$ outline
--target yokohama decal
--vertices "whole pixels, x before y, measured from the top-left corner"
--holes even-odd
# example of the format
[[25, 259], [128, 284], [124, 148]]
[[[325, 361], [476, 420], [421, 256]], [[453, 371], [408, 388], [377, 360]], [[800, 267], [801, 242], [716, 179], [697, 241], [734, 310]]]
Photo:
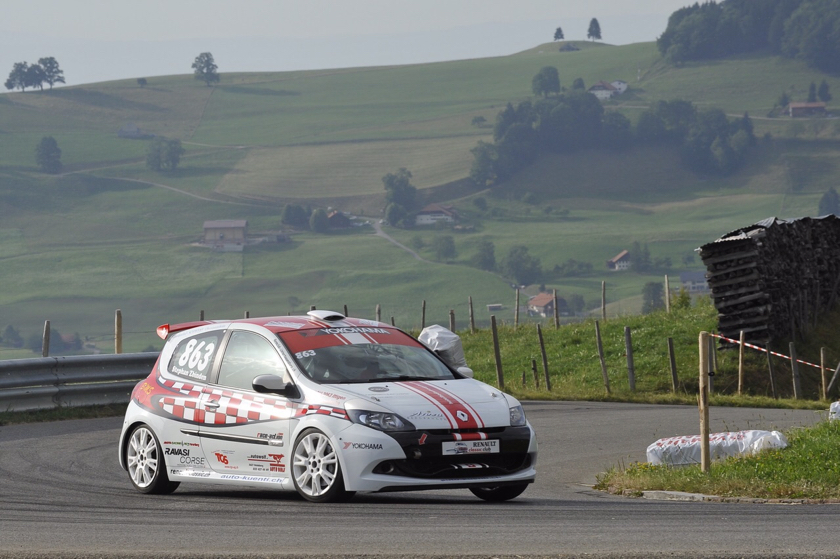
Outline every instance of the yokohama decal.
[[483, 428], [484, 424], [476, 411], [464, 401], [448, 391], [427, 382], [406, 382], [397, 384], [421, 396], [437, 407], [445, 416], [453, 429], [466, 429]]

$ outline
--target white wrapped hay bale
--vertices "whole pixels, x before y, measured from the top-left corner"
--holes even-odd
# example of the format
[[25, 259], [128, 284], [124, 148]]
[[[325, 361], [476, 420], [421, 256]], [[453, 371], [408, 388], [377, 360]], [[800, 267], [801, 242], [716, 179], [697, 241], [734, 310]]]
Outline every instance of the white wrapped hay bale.
[[[787, 447], [788, 443], [784, 435], [777, 431], [747, 430], [745, 431], [716, 433], [709, 435], [710, 450], [710, 458], [715, 459], [752, 454], [765, 449], [779, 449]], [[677, 465], [699, 464], [701, 460], [701, 438], [698, 434], [693, 436], [679, 436], [660, 439], [650, 445], [647, 449], [647, 457], [648, 463], [656, 465], [660, 464]]]
[[422, 330], [418, 338], [418, 340], [441, 357], [447, 364], [456, 369], [459, 367], [466, 367], [467, 365], [461, 341], [459, 336], [443, 326], [437, 325], [430, 325]]
[[830, 405], [829, 414], [829, 420], [835, 420], [840, 419], [840, 402], [834, 402]]

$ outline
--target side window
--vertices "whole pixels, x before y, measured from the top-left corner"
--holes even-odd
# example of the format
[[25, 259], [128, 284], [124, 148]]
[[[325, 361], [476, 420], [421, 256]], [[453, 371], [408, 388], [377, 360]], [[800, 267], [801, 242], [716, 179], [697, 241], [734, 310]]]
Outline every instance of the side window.
[[259, 375], [269, 374], [282, 377], [286, 382], [291, 382], [286, 369], [278, 353], [268, 340], [257, 334], [245, 331], [234, 331], [231, 335], [221, 362], [218, 384], [252, 391], [252, 380]]
[[168, 365], [168, 372], [188, 380], [196, 382], [207, 382], [209, 374], [213, 367], [220, 340], [224, 330], [204, 333], [182, 340], [177, 346]]

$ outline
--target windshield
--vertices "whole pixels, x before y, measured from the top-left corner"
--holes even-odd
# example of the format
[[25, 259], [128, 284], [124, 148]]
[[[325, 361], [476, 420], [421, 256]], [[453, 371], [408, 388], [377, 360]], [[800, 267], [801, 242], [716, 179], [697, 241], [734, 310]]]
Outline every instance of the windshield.
[[[314, 381], [320, 383], [359, 383], [413, 380], [448, 380], [456, 378], [452, 371], [418, 342], [398, 331], [382, 331], [383, 335], [375, 336], [368, 335], [351, 343], [347, 336], [315, 335], [311, 331], [285, 332], [279, 335], [293, 353], [301, 369]], [[385, 337], [389, 343], [377, 343], [378, 339]]]

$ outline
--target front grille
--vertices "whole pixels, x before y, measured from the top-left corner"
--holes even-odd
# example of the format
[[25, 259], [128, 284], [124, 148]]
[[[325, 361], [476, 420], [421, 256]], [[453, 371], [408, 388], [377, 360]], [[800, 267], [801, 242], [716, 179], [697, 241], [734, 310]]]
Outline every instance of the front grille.
[[530, 466], [531, 460], [527, 453], [500, 453], [477, 456], [439, 456], [424, 458], [386, 461], [380, 464], [374, 469], [374, 473], [429, 479], [464, 479], [503, 475], [507, 475], [525, 469]]

